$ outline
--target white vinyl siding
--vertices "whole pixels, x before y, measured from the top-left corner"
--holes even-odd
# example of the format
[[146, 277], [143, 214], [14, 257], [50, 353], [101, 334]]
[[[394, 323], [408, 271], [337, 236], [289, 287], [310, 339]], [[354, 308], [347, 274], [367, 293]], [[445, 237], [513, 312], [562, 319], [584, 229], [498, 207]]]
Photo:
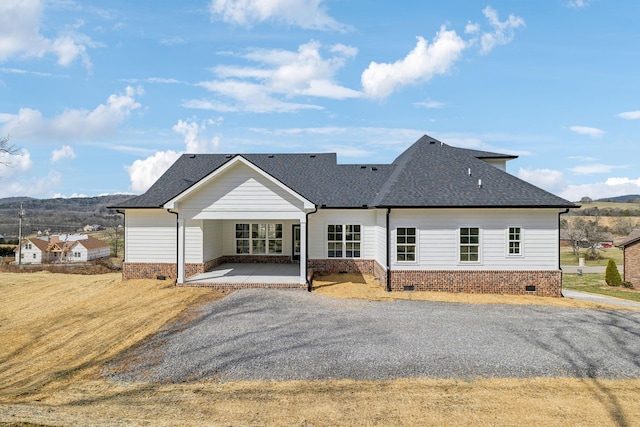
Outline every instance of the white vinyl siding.
[[[392, 231], [399, 227], [416, 226], [418, 236], [418, 261], [414, 266], [398, 262], [392, 257], [392, 268], [409, 270], [558, 270], [558, 211], [554, 209], [416, 209], [399, 210], [392, 210], [390, 220]], [[460, 263], [459, 258], [459, 231], [461, 227], [478, 227], [480, 232], [480, 263]], [[506, 232], [516, 224], [527, 233], [522, 235], [521, 246], [522, 256], [508, 256]], [[395, 233], [391, 238], [394, 243]]]
[[208, 185], [194, 192], [179, 202], [179, 210], [185, 213], [186, 217], [191, 217], [195, 219], [209, 219], [206, 212], [240, 212], [244, 213], [251, 212], [271, 212], [275, 213], [292, 212], [300, 212], [303, 208], [303, 203], [293, 195], [265, 177], [243, 164], [237, 164], [224, 172]]
[[223, 232], [222, 227], [223, 221], [217, 220], [205, 220], [203, 223], [203, 260], [206, 262], [218, 258], [223, 255]]
[[176, 216], [163, 209], [127, 209], [125, 217], [126, 226], [125, 247], [125, 262], [176, 263], [177, 237]]
[[331, 209], [321, 210], [309, 216], [308, 230], [309, 234], [309, 259], [329, 259], [327, 255], [327, 226], [336, 224], [351, 225], [360, 225], [360, 255], [359, 259], [375, 259], [378, 252], [378, 236], [384, 233], [379, 233], [377, 222], [377, 212], [372, 209], [351, 209], [345, 210], [335, 209]]

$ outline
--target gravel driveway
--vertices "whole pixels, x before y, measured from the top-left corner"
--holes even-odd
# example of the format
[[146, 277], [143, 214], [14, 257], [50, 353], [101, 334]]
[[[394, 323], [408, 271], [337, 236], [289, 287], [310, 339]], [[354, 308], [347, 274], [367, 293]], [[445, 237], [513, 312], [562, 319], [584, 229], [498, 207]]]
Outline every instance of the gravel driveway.
[[202, 306], [196, 319], [169, 327], [125, 355], [120, 361], [107, 368], [108, 376], [116, 380], [177, 382], [190, 380], [327, 379], [343, 378], [364, 379], [385, 379], [401, 377], [429, 377], [450, 378], [551, 376], [605, 378], [640, 378], [640, 312], [604, 311], [537, 306], [485, 305], [408, 301], [384, 302], [332, 299], [297, 290], [248, 289], [234, 292], [223, 299]]

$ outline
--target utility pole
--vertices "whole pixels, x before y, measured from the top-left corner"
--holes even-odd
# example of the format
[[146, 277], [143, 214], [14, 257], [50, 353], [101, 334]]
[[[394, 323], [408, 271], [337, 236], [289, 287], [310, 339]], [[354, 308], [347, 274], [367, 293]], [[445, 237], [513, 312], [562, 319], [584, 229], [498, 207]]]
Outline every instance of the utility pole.
[[23, 202], [20, 203], [19, 218], [19, 234], [18, 255], [17, 253], [18, 261], [18, 265], [21, 265], [22, 254], [21, 250], [22, 244], [22, 220], [24, 216]]

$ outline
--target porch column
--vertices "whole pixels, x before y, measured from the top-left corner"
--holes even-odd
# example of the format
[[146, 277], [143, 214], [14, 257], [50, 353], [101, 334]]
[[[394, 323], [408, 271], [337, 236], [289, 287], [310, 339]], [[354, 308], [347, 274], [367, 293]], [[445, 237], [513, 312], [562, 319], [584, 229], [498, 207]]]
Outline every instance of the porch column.
[[185, 219], [178, 219], [178, 223], [177, 260], [177, 283], [184, 283], [185, 275]]
[[307, 235], [307, 231], [306, 216], [303, 216], [300, 221], [300, 284], [306, 284], [307, 274], [306, 262], [307, 258], [306, 250], [307, 242], [306, 243]]

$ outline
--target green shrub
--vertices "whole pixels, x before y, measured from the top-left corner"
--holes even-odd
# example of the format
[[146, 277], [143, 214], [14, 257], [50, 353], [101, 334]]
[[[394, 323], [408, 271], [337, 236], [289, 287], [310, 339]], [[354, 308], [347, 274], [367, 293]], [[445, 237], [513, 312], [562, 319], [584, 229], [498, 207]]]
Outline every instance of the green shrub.
[[634, 288], [633, 283], [626, 281], [624, 281], [621, 283], [623, 287], [628, 288]]
[[619, 272], [616, 264], [613, 259], [609, 259], [606, 269], [605, 276], [605, 280], [608, 286], [620, 286], [622, 283], [622, 279]]

